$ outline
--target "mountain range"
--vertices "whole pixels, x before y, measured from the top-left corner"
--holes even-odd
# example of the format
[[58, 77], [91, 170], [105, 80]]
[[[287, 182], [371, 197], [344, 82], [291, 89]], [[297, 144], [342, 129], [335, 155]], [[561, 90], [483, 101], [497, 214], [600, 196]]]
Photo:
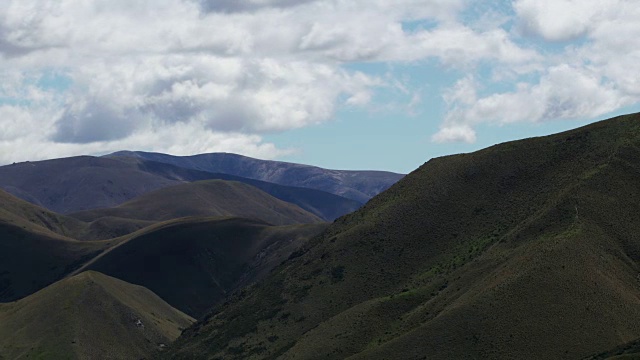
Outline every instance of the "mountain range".
[[389, 172], [377, 171], [352, 171], [330, 170], [312, 166], [284, 162], [260, 160], [230, 153], [217, 153], [180, 157], [157, 153], [122, 151], [107, 156], [111, 158], [136, 158], [174, 165], [183, 168], [198, 170], [215, 173], [222, 173], [284, 185], [315, 189], [324, 191], [363, 203], [383, 191], [403, 177], [403, 175]]
[[98, 359], [471, 359], [594, 359], [633, 358], [640, 355], [640, 221], [640, 114], [631, 114], [562, 133], [500, 144], [472, 153], [433, 158], [407, 176], [373, 172], [341, 172], [302, 165], [256, 160], [230, 154], [211, 154], [186, 157], [123, 151], [100, 158], [84, 157], [0, 166], [1, 186], [22, 198], [0, 191], [0, 359], [45, 358]]
[[[62, 214], [116, 206], [151, 191], [174, 185], [197, 181], [215, 179], [242, 182], [264, 191], [281, 200], [295, 204], [327, 221], [331, 221], [358, 208], [371, 197], [387, 188], [404, 175], [386, 172], [342, 172], [295, 164], [265, 161], [243, 157], [233, 157], [240, 163], [235, 167], [241, 170], [247, 168], [246, 163], [255, 164], [252, 174], [257, 175], [262, 171], [270, 175], [276, 170], [270, 170], [270, 166], [277, 167], [278, 171], [294, 175], [302, 169], [307, 172], [313, 172], [315, 180], [311, 182], [293, 181], [279, 181], [288, 184], [282, 185], [275, 181], [264, 181], [241, 176], [247, 171], [234, 171], [233, 160], [225, 160], [226, 167], [221, 167], [219, 172], [209, 171], [216, 168], [214, 160], [220, 155], [224, 159], [231, 154], [207, 154], [197, 156], [211, 160], [207, 170], [196, 169], [188, 162], [178, 161], [184, 158], [161, 154], [153, 154], [159, 159], [171, 158], [179, 167], [170, 163], [146, 160], [141, 157], [144, 153], [120, 153], [104, 157], [83, 156], [34, 162], [24, 162], [0, 167], [0, 188], [29, 202]], [[350, 194], [355, 186], [369, 195], [360, 194], [357, 200], [334, 194], [342, 192]], [[334, 174], [348, 174], [348, 180], [342, 180]], [[368, 174], [377, 174], [374, 180], [369, 179]], [[326, 187], [336, 190], [328, 193]]]

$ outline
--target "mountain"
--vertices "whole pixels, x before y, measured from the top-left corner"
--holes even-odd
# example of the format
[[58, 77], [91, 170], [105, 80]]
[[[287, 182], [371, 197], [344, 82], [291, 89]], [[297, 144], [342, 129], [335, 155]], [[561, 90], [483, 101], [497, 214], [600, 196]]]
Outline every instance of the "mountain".
[[180, 183], [180, 181], [161, 177], [142, 171], [134, 164], [107, 158], [99, 158], [87, 156], [42, 161], [18, 163], [0, 167], [0, 187], [14, 195], [37, 205], [62, 214], [94, 208], [114, 206], [147, 192], [164, 187]]
[[341, 218], [274, 269], [268, 277], [221, 304], [179, 338], [166, 358], [174, 359], [442, 359], [485, 358], [500, 359], [581, 358], [602, 352], [640, 338], [640, 263], [640, 220], [640, 114], [633, 114], [551, 136], [501, 144], [473, 153], [432, 159], [356, 212]]
[[[281, 200], [295, 204], [327, 221], [332, 221], [338, 217], [358, 209], [362, 203], [319, 190], [286, 186], [225, 174], [218, 174], [135, 158], [120, 157], [114, 158], [98, 158], [87, 156], [76, 157], [35, 162], [20, 163], [0, 167], [0, 187], [20, 198], [58, 213], [66, 214], [86, 210], [116, 206], [151, 191], [178, 184], [203, 180], [216, 179], [243, 182], [264, 191]], [[105, 228], [104, 224], [96, 227]]]
[[119, 206], [112, 208], [89, 210], [71, 215], [85, 222], [92, 222], [105, 217], [154, 221], [164, 221], [182, 217], [199, 216], [232, 216], [259, 219], [275, 225], [281, 225], [323, 222], [320, 218], [292, 204], [279, 200], [252, 186], [243, 183], [219, 180], [206, 181], [176, 185], [147, 193]]
[[195, 320], [170, 306], [151, 291], [95, 272], [85, 272], [76, 276], [62, 280], [32, 295], [13, 303], [0, 304], [0, 358], [15, 359], [139, 359], [158, 352], [180, 335], [181, 330], [187, 327]]
[[405, 175], [381, 171], [352, 171], [330, 170], [312, 166], [284, 162], [260, 160], [239, 155], [226, 153], [220, 153], [204, 154], [181, 157], [158, 153], [122, 151], [107, 156], [111, 158], [137, 158], [175, 165], [184, 168], [200, 170], [215, 173], [222, 173], [284, 185], [321, 190], [363, 203], [367, 202], [372, 197], [385, 190]]

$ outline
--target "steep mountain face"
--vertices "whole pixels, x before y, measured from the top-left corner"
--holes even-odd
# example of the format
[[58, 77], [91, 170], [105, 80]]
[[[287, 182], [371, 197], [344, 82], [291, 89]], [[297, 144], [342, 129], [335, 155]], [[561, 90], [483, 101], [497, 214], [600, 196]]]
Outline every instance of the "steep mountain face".
[[405, 175], [380, 171], [349, 171], [331, 170], [305, 165], [283, 162], [259, 160], [234, 154], [220, 153], [205, 154], [181, 157], [157, 153], [123, 151], [108, 155], [113, 158], [124, 157], [138, 158], [165, 163], [185, 168], [200, 170], [215, 173], [222, 173], [284, 185], [316, 189], [334, 194], [363, 203], [367, 202], [372, 197], [385, 190]]
[[173, 306], [196, 318], [201, 316], [211, 307], [241, 286], [249, 284], [263, 277], [273, 268], [284, 260], [308, 239], [326, 228], [327, 224], [303, 225], [274, 227], [259, 221], [238, 218], [218, 219], [205, 218], [174, 221], [152, 227], [115, 247], [78, 271], [94, 270], [150, 289]]
[[13, 303], [0, 305], [0, 358], [15, 359], [138, 359], [156, 355], [168, 344], [178, 337], [183, 328], [187, 327], [195, 320], [173, 308], [149, 290], [94, 272], [85, 272], [76, 276], [62, 280], [30, 296]]
[[182, 217], [199, 216], [231, 216], [258, 219], [276, 225], [282, 225], [323, 222], [320, 218], [292, 204], [279, 200], [252, 186], [243, 183], [219, 180], [209, 180], [207, 181], [177, 185], [150, 192], [114, 208], [98, 209], [72, 214], [71, 216], [86, 222], [92, 222], [105, 217], [154, 221], [164, 221]]
[[319, 190], [287, 186], [225, 174], [220, 174], [180, 167], [169, 164], [128, 157], [100, 158], [83, 156], [45, 161], [21, 163], [0, 167], [0, 187], [12, 194], [29, 202], [59, 213], [66, 214], [86, 210], [116, 206], [151, 191], [170, 186], [190, 182], [213, 179], [228, 180], [246, 183], [268, 193], [281, 200], [295, 204], [327, 221], [332, 221], [336, 218], [359, 208], [362, 203]]
[[356, 212], [342, 218], [295, 253], [263, 281], [235, 296], [182, 335], [167, 357], [174, 359], [311, 359], [447, 359], [475, 357], [484, 358], [582, 358], [640, 338], [640, 265], [640, 223], [636, 214], [640, 213], [640, 115], [634, 114], [551, 136], [502, 144], [474, 153], [433, 159]]

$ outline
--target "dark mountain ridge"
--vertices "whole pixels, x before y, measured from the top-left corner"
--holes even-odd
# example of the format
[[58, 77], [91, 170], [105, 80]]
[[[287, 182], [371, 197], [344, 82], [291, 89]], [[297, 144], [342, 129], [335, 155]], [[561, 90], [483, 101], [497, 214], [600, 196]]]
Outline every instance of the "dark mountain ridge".
[[640, 285], [636, 279], [640, 269], [640, 223], [635, 216], [640, 212], [640, 115], [632, 114], [560, 134], [497, 145], [477, 152], [433, 159], [352, 214], [343, 216], [263, 280], [221, 306], [186, 332], [174, 345], [168, 358], [237, 359], [349, 359], [556, 358], [581, 358], [640, 338]]

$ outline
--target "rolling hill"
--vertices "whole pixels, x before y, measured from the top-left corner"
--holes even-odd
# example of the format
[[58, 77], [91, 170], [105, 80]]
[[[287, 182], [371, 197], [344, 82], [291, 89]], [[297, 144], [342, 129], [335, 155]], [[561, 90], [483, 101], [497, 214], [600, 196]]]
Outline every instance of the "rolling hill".
[[203, 154], [183, 157], [157, 153], [122, 151], [107, 156], [111, 158], [139, 158], [156, 162], [171, 164], [179, 167], [205, 171], [213, 173], [222, 173], [284, 185], [315, 189], [324, 191], [363, 203], [367, 202], [372, 197], [385, 190], [405, 175], [381, 171], [350, 171], [332, 170], [306, 165], [274, 161], [261, 160], [234, 154], [222, 153]]
[[263, 277], [274, 267], [284, 260], [308, 239], [325, 229], [327, 224], [299, 225], [274, 227], [260, 221], [236, 218], [219, 219], [203, 218], [193, 218], [173, 221], [157, 225], [139, 232], [77, 271], [94, 270], [148, 288], [176, 308], [196, 318], [201, 316], [212, 306], [243, 285], [249, 284]]
[[640, 338], [640, 262], [640, 220], [640, 115], [636, 114], [600, 122], [569, 132], [497, 145], [474, 153], [449, 156], [431, 160], [354, 213], [341, 218], [291, 256], [263, 281], [234, 296], [232, 300], [220, 305], [180, 337], [166, 357], [173, 359], [447, 359], [480, 358], [505, 359], [580, 358], [600, 353]]
[[258, 219], [276, 225], [281, 225], [323, 222], [320, 218], [292, 204], [279, 200], [252, 186], [243, 183], [219, 180], [206, 181], [176, 185], [147, 193], [117, 207], [92, 210], [77, 213], [70, 215], [85, 222], [92, 222], [105, 217], [151, 221], [164, 221], [182, 217], [199, 216], [231, 216]]
[[0, 358], [15, 359], [139, 359], [156, 354], [177, 337], [183, 329], [189, 326], [194, 320], [170, 306], [149, 290], [94, 272], [85, 272], [73, 277], [62, 280], [36, 293], [16, 302], [0, 305]]

